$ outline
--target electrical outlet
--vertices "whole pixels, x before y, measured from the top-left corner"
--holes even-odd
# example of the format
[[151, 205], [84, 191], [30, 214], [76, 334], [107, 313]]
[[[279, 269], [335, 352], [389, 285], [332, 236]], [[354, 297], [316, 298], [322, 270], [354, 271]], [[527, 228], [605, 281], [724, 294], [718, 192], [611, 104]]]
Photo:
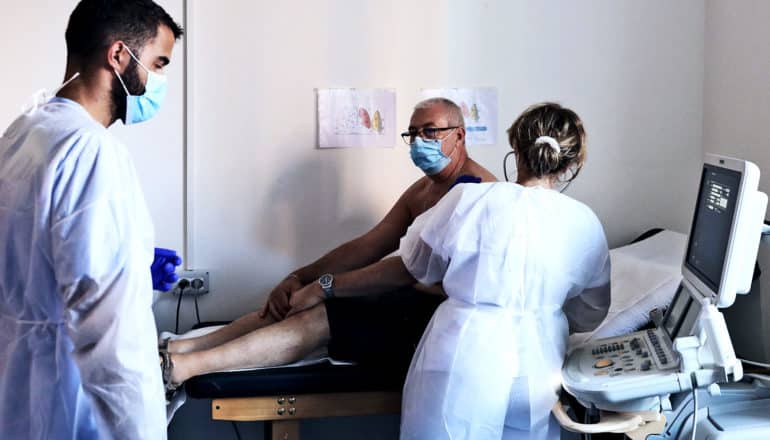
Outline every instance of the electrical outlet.
[[209, 271], [203, 270], [184, 270], [177, 273], [179, 279], [172, 290], [175, 295], [179, 294], [188, 295], [202, 295], [210, 292], [210, 276]]

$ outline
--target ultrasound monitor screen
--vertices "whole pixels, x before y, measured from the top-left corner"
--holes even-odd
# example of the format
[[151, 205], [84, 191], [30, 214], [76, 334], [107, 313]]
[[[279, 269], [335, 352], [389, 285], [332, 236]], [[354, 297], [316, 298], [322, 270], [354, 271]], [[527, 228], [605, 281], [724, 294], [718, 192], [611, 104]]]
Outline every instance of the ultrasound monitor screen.
[[740, 172], [723, 168], [705, 163], [702, 175], [693, 223], [689, 239], [685, 263], [686, 267], [706, 285], [716, 293], [719, 289], [734, 215], [741, 177]]

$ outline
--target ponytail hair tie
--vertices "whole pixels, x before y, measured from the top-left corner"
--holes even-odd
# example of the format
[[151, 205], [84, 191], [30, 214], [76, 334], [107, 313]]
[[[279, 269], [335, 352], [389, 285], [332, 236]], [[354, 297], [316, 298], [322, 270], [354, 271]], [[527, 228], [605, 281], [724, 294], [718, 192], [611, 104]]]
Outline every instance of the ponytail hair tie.
[[552, 137], [548, 136], [540, 136], [535, 140], [535, 145], [544, 144], [548, 144], [558, 155], [561, 151], [561, 148], [557, 140]]

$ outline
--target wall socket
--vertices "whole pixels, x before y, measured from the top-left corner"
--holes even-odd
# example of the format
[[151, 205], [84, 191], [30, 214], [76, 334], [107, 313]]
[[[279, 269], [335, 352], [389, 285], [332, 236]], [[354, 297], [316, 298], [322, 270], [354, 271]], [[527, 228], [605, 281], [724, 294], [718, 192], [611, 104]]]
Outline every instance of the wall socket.
[[[175, 295], [181, 294], [186, 295], [202, 295], [210, 292], [210, 276], [209, 271], [203, 270], [185, 270], [177, 272], [179, 279], [172, 289], [172, 293]], [[184, 288], [180, 287], [180, 283], [186, 285]]]

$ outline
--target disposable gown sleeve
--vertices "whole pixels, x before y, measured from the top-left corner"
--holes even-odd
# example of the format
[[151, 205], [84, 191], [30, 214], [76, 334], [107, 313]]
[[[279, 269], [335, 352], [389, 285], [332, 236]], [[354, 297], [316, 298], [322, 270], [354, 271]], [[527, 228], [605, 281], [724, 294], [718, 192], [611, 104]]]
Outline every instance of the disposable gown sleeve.
[[131, 228], [135, 182], [115, 181], [127, 174], [121, 171], [126, 165], [110, 145], [103, 145], [98, 137], [78, 139], [80, 144], [61, 164], [56, 174], [50, 230], [52, 257], [59, 292], [63, 301], [67, 332], [74, 346], [72, 356], [79, 370], [83, 389], [91, 400], [101, 438], [149, 439], [166, 438], [162, 384], [160, 380], [155, 335], [156, 330], [151, 308], [150, 254], [145, 252]]
[[581, 293], [567, 300], [564, 305], [563, 310], [569, 322], [570, 333], [591, 331], [598, 327], [607, 315], [611, 302], [611, 290], [610, 279], [611, 267], [609, 253], [603, 231], [596, 238], [598, 245], [593, 257], [586, 260], [584, 264], [597, 268]]
[[422, 284], [429, 285], [434, 284], [442, 280], [447, 270], [450, 261], [451, 251], [447, 246], [446, 238], [450, 231], [456, 208], [462, 196], [463, 185], [457, 185], [434, 206], [416, 218], [401, 241], [398, 252], [402, 259], [406, 268], [415, 279]]

